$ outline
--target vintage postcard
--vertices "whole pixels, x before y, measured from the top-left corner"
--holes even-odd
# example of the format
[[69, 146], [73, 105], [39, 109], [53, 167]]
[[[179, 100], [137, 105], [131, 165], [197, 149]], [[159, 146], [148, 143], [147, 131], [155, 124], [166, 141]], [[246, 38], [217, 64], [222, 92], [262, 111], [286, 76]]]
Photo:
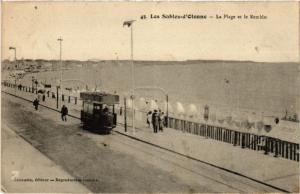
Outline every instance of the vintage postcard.
[[5, 193], [282, 193], [299, 193], [300, 86], [299, 43], [299, 1], [278, 2], [254, 1], [213, 2], [117, 1], [2, 1], [1, 56], [1, 190]]

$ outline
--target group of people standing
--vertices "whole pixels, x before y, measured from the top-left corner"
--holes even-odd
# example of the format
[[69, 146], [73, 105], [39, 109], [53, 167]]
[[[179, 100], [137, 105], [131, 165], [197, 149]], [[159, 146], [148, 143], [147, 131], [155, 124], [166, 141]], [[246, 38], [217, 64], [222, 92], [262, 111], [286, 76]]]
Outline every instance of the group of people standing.
[[159, 131], [163, 132], [163, 129], [165, 125], [165, 117], [164, 112], [163, 112], [160, 110], [154, 110], [153, 112], [151, 111], [150, 110], [147, 114], [147, 123], [150, 128], [151, 128], [151, 124], [152, 125], [154, 133], [157, 133]]

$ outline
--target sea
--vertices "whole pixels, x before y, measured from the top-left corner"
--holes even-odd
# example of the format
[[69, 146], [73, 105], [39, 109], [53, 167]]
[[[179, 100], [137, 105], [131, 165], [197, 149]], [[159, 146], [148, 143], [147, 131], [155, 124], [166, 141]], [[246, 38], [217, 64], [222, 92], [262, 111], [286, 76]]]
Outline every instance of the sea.
[[273, 63], [242, 61], [182, 61], [184, 62], [173, 61], [164, 62], [158, 61], [134, 61], [133, 64], [128, 61], [103, 61], [98, 63], [88, 64], [84, 61], [76, 65], [63, 65], [61, 69], [57, 68], [52, 71], [48, 71], [26, 74], [21, 83], [31, 84], [32, 77], [43, 83], [57, 85], [62, 76], [62, 84], [64, 88], [72, 88], [72, 95], [84, 90], [101, 91], [112, 93], [116, 93], [123, 97], [132, 95], [132, 88], [135, 88], [134, 93], [134, 99], [142, 99], [145, 103], [154, 102], [162, 107], [166, 100], [166, 94], [168, 97], [170, 111], [188, 114], [195, 114], [192, 112], [201, 112], [207, 104], [213, 110], [218, 110], [227, 114], [231, 112], [262, 113], [282, 117], [286, 114], [292, 115], [299, 114], [300, 89], [299, 85], [300, 81], [300, 68], [298, 63]]

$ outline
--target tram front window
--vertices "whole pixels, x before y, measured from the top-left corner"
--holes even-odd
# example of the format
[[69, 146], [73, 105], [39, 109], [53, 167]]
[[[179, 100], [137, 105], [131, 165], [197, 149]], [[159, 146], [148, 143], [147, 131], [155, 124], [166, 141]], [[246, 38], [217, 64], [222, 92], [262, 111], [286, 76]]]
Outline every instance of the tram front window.
[[101, 104], [94, 104], [94, 113], [100, 113], [101, 112], [102, 106]]
[[105, 105], [103, 111], [104, 113], [108, 113], [112, 114], [113, 112], [113, 106], [111, 105]]
[[83, 106], [83, 110], [85, 113], [89, 113], [92, 114], [92, 109], [93, 111], [92, 106], [92, 104], [88, 103], [84, 103]]

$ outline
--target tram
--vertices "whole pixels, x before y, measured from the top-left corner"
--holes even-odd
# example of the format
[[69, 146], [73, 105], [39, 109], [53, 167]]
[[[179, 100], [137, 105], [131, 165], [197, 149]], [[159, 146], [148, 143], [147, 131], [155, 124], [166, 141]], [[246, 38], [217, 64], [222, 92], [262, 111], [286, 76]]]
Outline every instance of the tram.
[[120, 103], [119, 102], [119, 97], [120, 96], [111, 94], [100, 92], [81, 92], [80, 97], [83, 102], [83, 107], [81, 111], [81, 120], [84, 129], [88, 129], [102, 134], [109, 134], [112, 129], [116, 127], [117, 119], [117, 115], [115, 112], [115, 105]]

